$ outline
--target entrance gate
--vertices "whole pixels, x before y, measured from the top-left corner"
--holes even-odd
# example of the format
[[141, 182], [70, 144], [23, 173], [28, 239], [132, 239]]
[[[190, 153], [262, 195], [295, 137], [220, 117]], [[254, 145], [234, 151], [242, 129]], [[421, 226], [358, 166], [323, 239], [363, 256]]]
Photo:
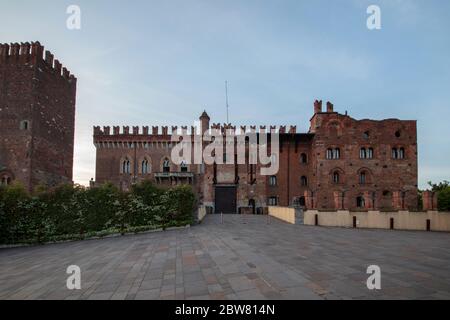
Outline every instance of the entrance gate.
[[217, 186], [215, 189], [215, 212], [218, 214], [222, 213], [225, 214], [236, 214], [237, 210], [237, 190], [235, 186]]

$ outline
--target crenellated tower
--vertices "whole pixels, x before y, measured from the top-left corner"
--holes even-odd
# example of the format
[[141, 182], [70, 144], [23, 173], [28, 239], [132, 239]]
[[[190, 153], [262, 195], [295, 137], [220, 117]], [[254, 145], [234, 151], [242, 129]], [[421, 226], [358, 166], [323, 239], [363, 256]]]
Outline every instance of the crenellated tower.
[[59, 184], [72, 182], [76, 91], [77, 79], [48, 51], [44, 51], [44, 47], [38, 42], [28, 43], [0, 44], [0, 182], [4, 184], [19, 180], [30, 192], [38, 185], [54, 186]]

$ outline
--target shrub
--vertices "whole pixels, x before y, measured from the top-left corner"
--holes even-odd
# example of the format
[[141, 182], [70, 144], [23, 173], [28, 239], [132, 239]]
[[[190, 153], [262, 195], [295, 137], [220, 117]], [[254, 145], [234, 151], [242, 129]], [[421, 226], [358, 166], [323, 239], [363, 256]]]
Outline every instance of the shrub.
[[441, 211], [450, 211], [450, 182], [446, 180], [443, 181], [438, 184], [435, 184], [431, 182], [429, 182], [429, 184], [434, 192], [437, 192], [438, 202], [438, 210]]
[[439, 211], [444, 211], [449, 212], [450, 210], [450, 187], [446, 187], [446, 188], [438, 192], [438, 203]]
[[159, 188], [148, 182], [133, 186], [132, 192], [122, 192], [110, 183], [91, 189], [86, 189], [80, 186], [64, 185], [48, 190], [41, 188], [31, 197], [20, 184], [0, 188], [0, 244], [29, 243], [40, 243], [48, 241], [79, 239], [92, 236], [104, 236], [115, 232], [123, 233], [144, 231], [172, 226], [183, 226], [192, 222], [195, 197], [190, 186], [181, 186], [165, 189]]

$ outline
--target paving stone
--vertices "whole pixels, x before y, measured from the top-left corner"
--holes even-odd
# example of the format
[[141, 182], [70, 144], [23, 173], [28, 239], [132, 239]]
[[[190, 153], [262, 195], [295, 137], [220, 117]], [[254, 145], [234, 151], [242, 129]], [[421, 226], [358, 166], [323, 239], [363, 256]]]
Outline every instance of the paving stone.
[[151, 290], [146, 290], [138, 291], [138, 292], [135, 297], [136, 300], [151, 300], [158, 299], [160, 296], [160, 290], [158, 289], [153, 289]]
[[[218, 299], [325, 299], [330, 300], [365, 299], [450, 299], [450, 233], [403, 232], [389, 232], [382, 230], [362, 230], [308, 227], [300, 225], [290, 225], [274, 219], [268, 226], [264, 216], [248, 216], [244, 225], [241, 216], [226, 216], [223, 226], [214, 216], [207, 216], [202, 224], [189, 229], [89, 241], [74, 242], [26, 248], [0, 249], [0, 299], [68, 299], [115, 299]], [[70, 291], [65, 287], [67, 266], [78, 264], [82, 271], [82, 291]], [[382, 290], [369, 291], [366, 286], [367, 267], [374, 264], [380, 266], [382, 274]]]

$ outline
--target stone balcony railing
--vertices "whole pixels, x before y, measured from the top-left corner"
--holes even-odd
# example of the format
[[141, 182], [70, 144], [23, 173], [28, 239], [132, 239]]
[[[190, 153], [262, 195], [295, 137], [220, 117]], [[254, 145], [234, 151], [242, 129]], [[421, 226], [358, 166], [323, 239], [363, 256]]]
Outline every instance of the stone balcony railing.
[[158, 178], [193, 178], [194, 176], [194, 174], [190, 172], [162, 172], [158, 173], [155, 173], [155, 177]]

